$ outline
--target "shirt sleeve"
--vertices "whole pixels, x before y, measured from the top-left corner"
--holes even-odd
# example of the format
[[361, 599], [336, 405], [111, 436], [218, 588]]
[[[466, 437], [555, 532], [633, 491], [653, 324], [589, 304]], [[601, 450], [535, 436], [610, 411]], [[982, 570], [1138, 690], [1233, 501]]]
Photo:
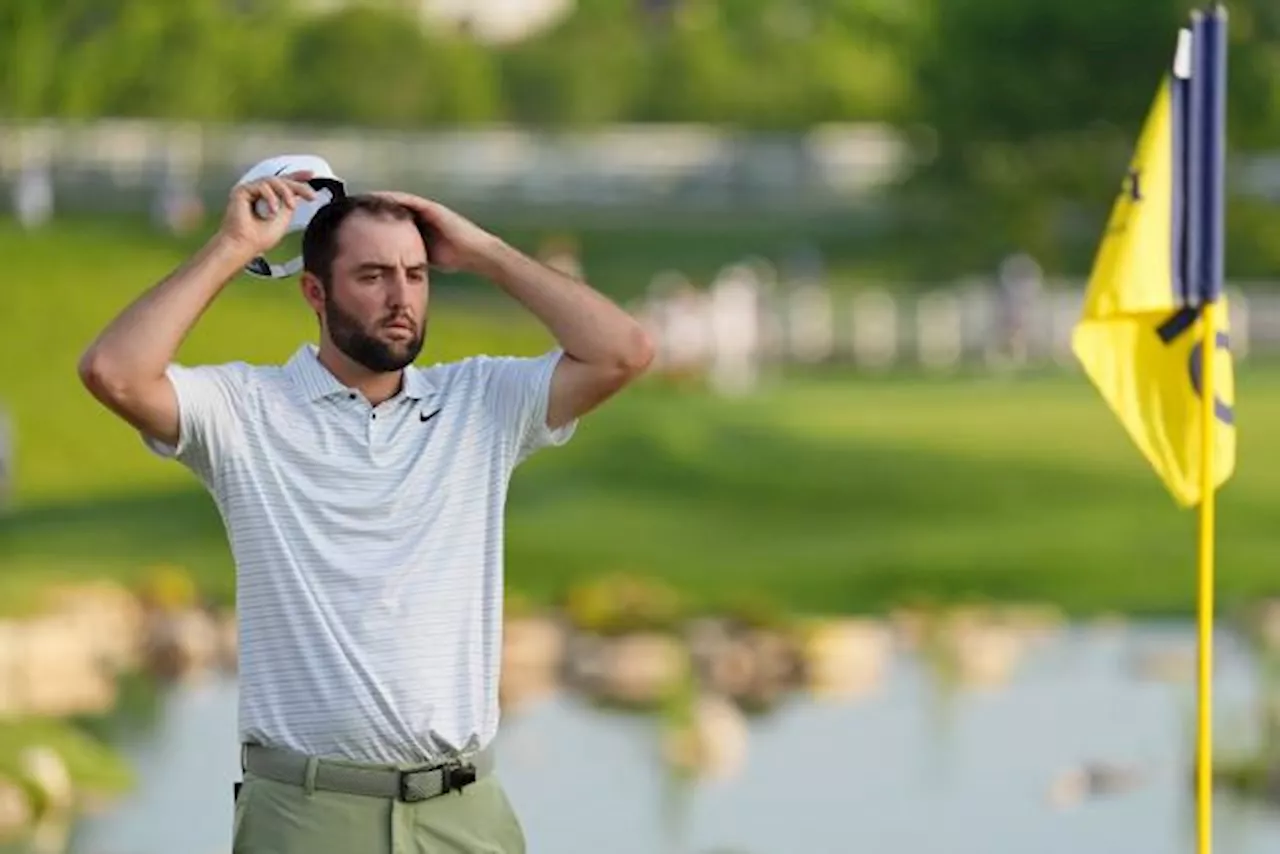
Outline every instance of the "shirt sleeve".
[[578, 427], [576, 419], [552, 431], [546, 424], [552, 376], [563, 354], [562, 350], [556, 349], [538, 357], [493, 357], [484, 359], [487, 370], [484, 393], [490, 412], [497, 422], [513, 464], [517, 465], [542, 448], [565, 445]]
[[150, 450], [162, 458], [176, 460], [191, 470], [207, 484], [212, 484], [241, 443], [242, 431], [239, 415], [243, 410], [243, 398], [247, 388], [247, 375], [242, 364], [189, 367], [172, 363], [165, 372], [173, 387], [177, 400], [179, 419], [179, 436], [176, 445], [169, 445], [154, 437], [143, 435], [143, 441]]

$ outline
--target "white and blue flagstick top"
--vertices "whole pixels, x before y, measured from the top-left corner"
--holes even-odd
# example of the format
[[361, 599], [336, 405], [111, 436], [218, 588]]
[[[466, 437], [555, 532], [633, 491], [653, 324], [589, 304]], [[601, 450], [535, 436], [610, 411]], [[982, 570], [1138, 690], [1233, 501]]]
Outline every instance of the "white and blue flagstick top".
[[1185, 27], [1179, 29], [1173, 64], [1173, 75], [1179, 79], [1188, 80], [1192, 75], [1192, 62], [1193, 36], [1191, 30]]
[[1225, 273], [1225, 188], [1227, 72], [1226, 10], [1220, 3], [1213, 3], [1206, 12], [1198, 12], [1193, 15], [1192, 95], [1192, 128], [1198, 139], [1193, 150], [1199, 154], [1194, 165], [1199, 173], [1198, 191], [1202, 234], [1198, 264], [1191, 269], [1194, 285], [1202, 303], [1216, 301], [1222, 290]]

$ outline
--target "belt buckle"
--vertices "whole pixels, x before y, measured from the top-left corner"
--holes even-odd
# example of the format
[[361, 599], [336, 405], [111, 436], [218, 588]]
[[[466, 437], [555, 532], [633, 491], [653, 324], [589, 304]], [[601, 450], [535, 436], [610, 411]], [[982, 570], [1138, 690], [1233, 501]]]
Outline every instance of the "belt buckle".
[[452, 760], [442, 765], [429, 766], [400, 771], [398, 786], [398, 794], [401, 801], [411, 803], [424, 801], [435, 795], [428, 795], [424, 789], [413, 786], [411, 780], [416, 775], [439, 773], [441, 777], [441, 794], [446, 794], [452, 791], [460, 792], [477, 780], [478, 772], [473, 764], [459, 760]]
[[437, 769], [429, 767], [421, 767], [406, 770], [399, 772], [398, 789], [398, 797], [402, 802], [413, 803], [424, 801], [429, 797], [424, 789], [412, 785], [411, 781], [415, 776], [429, 774]]

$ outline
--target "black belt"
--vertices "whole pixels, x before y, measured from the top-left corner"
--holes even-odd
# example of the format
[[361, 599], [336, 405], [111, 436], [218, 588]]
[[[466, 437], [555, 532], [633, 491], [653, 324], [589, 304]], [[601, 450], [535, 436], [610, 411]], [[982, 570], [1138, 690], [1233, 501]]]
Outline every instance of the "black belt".
[[[312, 784], [315, 789], [408, 802], [424, 801], [450, 792], [461, 791], [492, 771], [494, 765], [492, 747], [471, 755], [406, 769], [359, 765], [316, 758]], [[243, 746], [242, 769], [256, 776], [301, 787], [307, 786], [309, 756], [287, 749], [248, 744]]]

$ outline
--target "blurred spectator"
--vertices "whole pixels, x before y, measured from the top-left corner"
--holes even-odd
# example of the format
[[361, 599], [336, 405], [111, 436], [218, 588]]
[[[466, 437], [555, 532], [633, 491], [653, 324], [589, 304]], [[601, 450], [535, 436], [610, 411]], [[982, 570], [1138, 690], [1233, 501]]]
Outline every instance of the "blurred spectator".
[[204, 216], [203, 204], [189, 178], [178, 171], [171, 168], [166, 170], [159, 186], [153, 205], [153, 220], [157, 226], [168, 233], [181, 236], [190, 233], [201, 224]]
[[748, 394], [757, 387], [759, 376], [761, 316], [760, 285], [754, 270], [749, 265], [733, 265], [723, 270], [711, 287], [709, 304], [713, 346], [711, 372], [712, 385], [718, 393], [726, 395]]
[[807, 363], [822, 362], [831, 356], [834, 348], [834, 318], [832, 301], [828, 286], [823, 255], [818, 247], [811, 243], [804, 243], [792, 248], [783, 267], [788, 288], [785, 307], [787, 357]]
[[821, 280], [796, 281], [788, 294], [786, 308], [788, 325], [787, 330], [789, 360], [796, 360], [802, 363], [820, 363], [830, 358], [834, 351], [834, 310], [830, 292]]
[[1006, 258], [999, 268], [998, 279], [998, 288], [1002, 338], [1000, 355], [1012, 365], [1018, 367], [1025, 365], [1028, 359], [1031, 327], [1036, 306], [1041, 294], [1043, 278], [1041, 267], [1029, 254], [1019, 253]]
[[679, 384], [702, 378], [709, 358], [711, 344], [707, 300], [681, 272], [667, 271], [654, 277], [649, 288], [649, 314], [658, 351], [654, 372]]
[[48, 162], [25, 163], [14, 186], [14, 207], [18, 220], [24, 228], [31, 229], [37, 228], [47, 223], [52, 218], [54, 198], [52, 181]]

